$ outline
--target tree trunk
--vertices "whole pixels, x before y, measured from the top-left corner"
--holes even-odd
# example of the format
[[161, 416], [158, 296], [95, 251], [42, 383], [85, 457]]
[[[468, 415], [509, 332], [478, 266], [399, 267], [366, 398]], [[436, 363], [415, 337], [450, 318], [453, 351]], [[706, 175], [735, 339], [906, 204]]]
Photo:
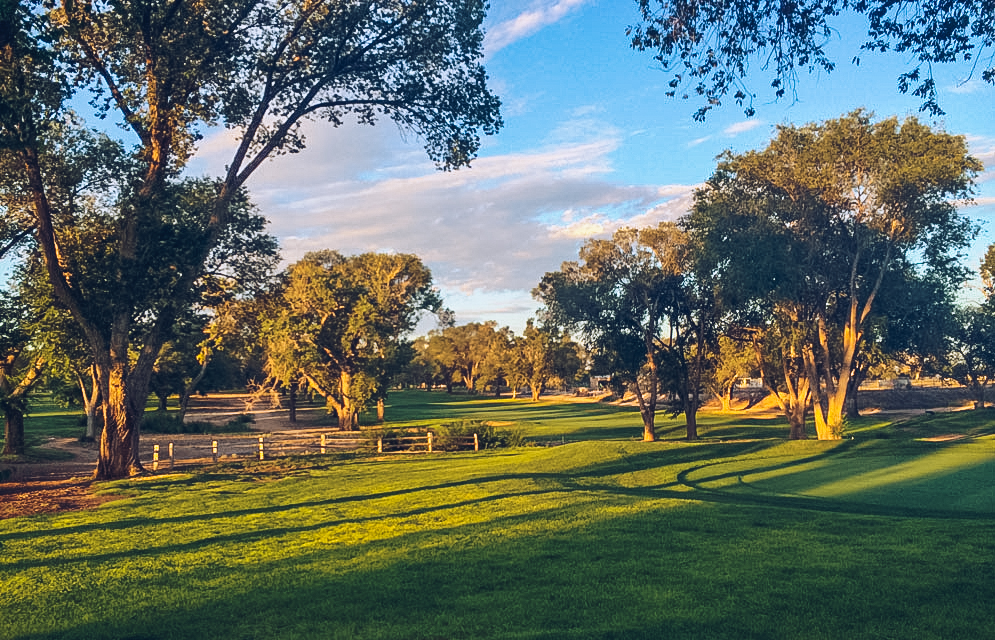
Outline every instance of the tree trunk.
[[19, 456], [24, 455], [25, 451], [24, 424], [24, 416], [22, 411], [18, 407], [8, 404], [3, 407], [6, 418], [5, 423], [5, 443], [2, 455], [14, 455]]
[[211, 360], [212, 352], [206, 349], [201, 352], [200, 362], [201, 366], [197, 374], [184, 389], [180, 397], [179, 408], [179, 420], [182, 422], [188, 409], [190, 399], [196, 388], [205, 376], [207, 368]]
[[643, 442], [652, 442], [656, 441], [655, 432], [655, 406], [656, 394], [653, 393], [649, 403], [645, 400], [638, 382], [633, 382], [632, 389], [636, 396], [643, 424]]
[[845, 404], [845, 415], [847, 419], [855, 419], [860, 417], [858, 399], [859, 387], [862, 381], [863, 376], [854, 375], [850, 378], [848, 391]]
[[789, 404], [785, 414], [788, 419], [790, 428], [789, 439], [796, 440], [807, 439], [806, 427], [807, 409], [807, 403], [794, 401]]
[[292, 424], [296, 424], [297, 420], [296, 412], [297, 404], [297, 382], [292, 382], [289, 386], [288, 394], [289, 422]]
[[358, 430], [358, 416], [357, 409], [352, 394], [352, 373], [343, 370], [340, 374], [340, 384], [341, 402], [337, 409], [339, 426], [341, 429], [351, 431]]
[[544, 389], [544, 385], [540, 384], [534, 384], [530, 386], [531, 398], [533, 402], [539, 401], [541, 395]]
[[115, 479], [136, 475], [144, 471], [139, 459], [139, 434], [148, 392], [148, 376], [139, 375], [136, 371], [129, 372], [125, 363], [113, 362], [97, 367], [100, 372], [104, 414], [104, 427], [100, 441], [97, 465], [94, 478], [100, 480]]
[[696, 418], [696, 411], [688, 411], [685, 413], [686, 421], [686, 439], [689, 441], [694, 441], [698, 440], [698, 434]]
[[86, 429], [84, 438], [89, 441], [96, 441], [102, 426], [101, 416], [98, 411], [101, 406], [100, 390], [99, 379], [95, 367], [91, 365], [90, 369], [91, 385], [91, 389], [88, 394], [82, 375], [78, 375], [77, 379], [81, 390], [84, 405], [86, 420]]

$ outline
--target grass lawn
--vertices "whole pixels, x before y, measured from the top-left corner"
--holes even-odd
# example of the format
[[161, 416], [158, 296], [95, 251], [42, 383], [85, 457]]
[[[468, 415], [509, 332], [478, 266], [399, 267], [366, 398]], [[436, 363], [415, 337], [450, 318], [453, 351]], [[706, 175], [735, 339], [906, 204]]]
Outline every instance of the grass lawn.
[[[991, 638], [995, 580], [995, 411], [937, 415], [895, 424], [871, 417], [852, 426], [855, 440], [786, 442], [784, 422], [704, 415], [705, 436], [700, 443], [679, 443], [677, 422], [662, 425], [671, 441], [639, 443], [638, 414], [597, 405], [549, 405], [432, 395], [395, 398], [389, 414], [403, 422], [468, 417], [515, 423], [539, 439], [567, 442], [561, 446], [383, 458], [306, 458], [222, 466], [195, 475], [171, 475], [107, 483], [100, 490], [130, 496], [92, 511], [0, 520], [0, 637], [7, 638], [834, 638]], [[970, 435], [958, 440], [927, 441], [952, 434]]]

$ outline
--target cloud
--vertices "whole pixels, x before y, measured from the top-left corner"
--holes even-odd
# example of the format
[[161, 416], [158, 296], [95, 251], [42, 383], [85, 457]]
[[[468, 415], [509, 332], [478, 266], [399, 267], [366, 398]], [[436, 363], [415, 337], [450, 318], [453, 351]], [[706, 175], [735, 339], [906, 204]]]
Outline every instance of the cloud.
[[750, 131], [765, 124], [763, 120], [757, 119], [751, 119], [732, 124], [723, 130], [724, 134], [731, 137]]
[[532, 35], [545, 27], [557, 22], [572, 11], [584, 4], [587, 0], [559, 0], [551, 3], [541, 3], [489, 28], [485, 37], [485, 57], [489, 58], [502, 49], [517, 41]]
[[991, 85], [978, 78], [975, 78], [952, 84], [947, 86], [946, 89], [949, 93], [958, 94], [972, 94], [986, 89], [990, 89]]
[[[282, 157], [261, 166], [248, 185], [256, 203], [271, 222], [271, 230], [280, 240], [285, 261], [297, 260], [307, 251], [329, 248], [352, 254], [368, 251], [414, 252], [427, 262], [440, 286], [453, 290], [487, 292], [531, 290], [545, 271], [557, 269], [564, 260], [574, 259], [581, 242], [592, 235], [607, 234], [624, 225], [654, 224], [660, 219], [679, 215], [692, 186], [626, 185], [614, 181], [611, 157], [621, 143], [613, 136], [553, 145], [528, 152], [480, 156], [469, 170], [437, 172], [416, 144], [400, 141], [390, 127], [346, 126], [336, 131], [312, 131], [311, 145], [300, 154]], [[222, 161], [223, 140], [209, 140], [197, 162], [207, 167]], [[217, 149], [217, 158], [207, 151]]]

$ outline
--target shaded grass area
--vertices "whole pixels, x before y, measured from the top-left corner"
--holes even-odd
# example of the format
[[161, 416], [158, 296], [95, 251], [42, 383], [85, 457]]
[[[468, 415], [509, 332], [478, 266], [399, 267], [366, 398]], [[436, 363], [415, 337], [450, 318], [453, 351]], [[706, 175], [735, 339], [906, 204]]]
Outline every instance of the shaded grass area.
[[[951, 501], [951, 493], [982, 495], [995, 475], [995, 443], [990, 435], [964, 442], [934, 443], [912, 439], [869, 439], [831, 443], [764, 440], [644, 443], [607, 438], [555, 447], [385, 459], [288, 459], [277, 466], [233, 465], [202, 474], [166, 476], [105, 484], [102, 490], [132, 495], [91, 512], [0, 521], [0, 626], [10, 638], [933, 638], [983, 637], [990, 632], [990, 604], [995, 596], [995, 508], [981, 500]], [[505, 416], [533, 417], [538, 429], [571, 433], [561, 414], [507, 408]], [[863, 476], [876, 482], [850, 485], [847, 480]], [[459, 408], [478, 412], [470, 400]], [[960, 428], [976, 428], [964, 417]]]

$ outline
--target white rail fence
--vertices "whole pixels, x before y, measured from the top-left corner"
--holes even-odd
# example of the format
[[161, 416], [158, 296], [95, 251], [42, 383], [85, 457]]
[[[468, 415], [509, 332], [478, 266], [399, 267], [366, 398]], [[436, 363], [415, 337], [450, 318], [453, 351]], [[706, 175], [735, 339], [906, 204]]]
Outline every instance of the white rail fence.
[[481, 442], [478, 434], [446, 438], [444, 443], [431, 431], [424, 434], [399, 436], [374, 436], [334, 432], [270, 432], [263, 434], [221, 434], [202, 436], [160, 434], [147, 434], [140, 450], [140, 460], [146, 468], [156, 471], [185, 465], [213, 463], [243, 459], [263, 460], [294, 455], [317, 455], [366, 451], [381, 454], [412, 453], [430, 453], [442, 450], [480, 450]]

